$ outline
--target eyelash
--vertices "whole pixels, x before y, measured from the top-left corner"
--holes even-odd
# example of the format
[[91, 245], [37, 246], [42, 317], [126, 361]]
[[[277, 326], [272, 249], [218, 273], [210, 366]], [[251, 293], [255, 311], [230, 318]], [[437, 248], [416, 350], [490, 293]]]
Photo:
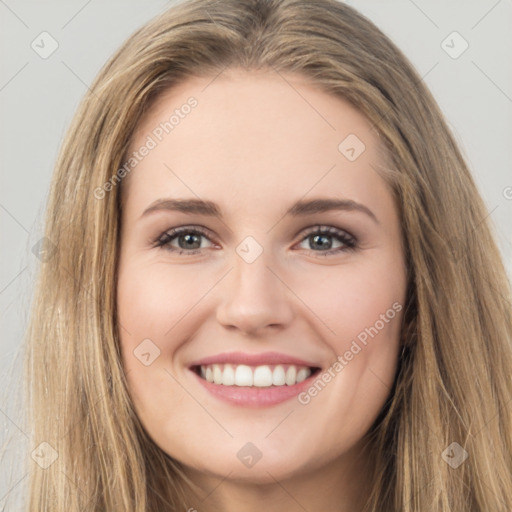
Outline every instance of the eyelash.
[[[344, 246], [324, 251], [312, 250], [311, 248], [308, 253], [316, 253], [315, 255], [329, 256], [338, 253], [353, 251], [357, 248], [357, 239], [344, 231], [330, 226], [317, 226], [309, 228], [301, 239], [299, 243], [301, 243], [309, 237], [313, 235], [327, 235], [335, 238], [344, 244]], [[182, 250], [184, 249], [171, 248], [170, 243], [181, 234], [191, 234], [200, 235], [209, 239], [208, 233], [200, 227], [196, 226], [194, 227], [185, 227], [175, 228], [165, 232], [156, 239], [154, 243], [155, 247], [164, 249], [180, 255], [184, 253], [191, 255], [199, 253], [202, 249]]]

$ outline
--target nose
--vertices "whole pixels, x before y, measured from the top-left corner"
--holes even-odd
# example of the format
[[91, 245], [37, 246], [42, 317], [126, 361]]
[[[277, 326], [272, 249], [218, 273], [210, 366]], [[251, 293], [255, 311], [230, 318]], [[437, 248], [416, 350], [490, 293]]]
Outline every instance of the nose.
[[267, 334], [268, 330], [280, 330], [286, 328], [292, 320], [293, 316], [292, 298], [293, 294], [281, 277], [275, 266], [267, 259], [265, 250], [254, 262], [248, 263], [235, 254], [234, 261], [235, 268], [230, 272], [220, 293], [222, 298], [217, 310], [217, 319], [219, 323], [229, 330], [237, 329], [246, 334], [255, 335]]

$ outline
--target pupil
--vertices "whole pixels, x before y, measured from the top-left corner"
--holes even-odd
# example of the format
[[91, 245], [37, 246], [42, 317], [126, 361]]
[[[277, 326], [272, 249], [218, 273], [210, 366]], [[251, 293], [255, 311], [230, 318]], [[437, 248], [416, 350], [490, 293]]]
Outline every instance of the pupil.
[[[191, 245], [195, 242], [197, 243], [198, 236], [196, 235], [192, 235], [188, 234], [186, 235], [182, 235], [182, 239], [185, 239], [186, 241], [185, 246], [186, 244], [186, 248], [191, 248]], [[197, 247], [192, 247], [195, 248], [199, 248]]]
[[[324, 239], [324, 240], [330, 238], [323, 235], [315, 235], [311, 238], [313, 238], [313, 245], [317, 243], [318, 243], [319, 240]], [[326, 244], [319, 244], [320, 248], [327, 248], [327, 249], [331, 247], [332, 243], [327, 242]]]

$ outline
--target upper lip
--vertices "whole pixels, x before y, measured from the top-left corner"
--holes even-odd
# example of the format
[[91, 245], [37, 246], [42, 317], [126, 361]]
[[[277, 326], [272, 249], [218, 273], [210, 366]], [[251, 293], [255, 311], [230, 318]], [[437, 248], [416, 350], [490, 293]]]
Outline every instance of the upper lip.
[[217, 364], [227, 363], [236, 364], [244, 364], [250, 366], [287, 364], [292, 365], [316, 368], [320, 366], [312, 362], [289, 355], [275, 352], [252, 353], [234, 352], [226, 352], [203, 358], [199, 360], [195, 361], [190, 364], [191, 367], [195, 366]]

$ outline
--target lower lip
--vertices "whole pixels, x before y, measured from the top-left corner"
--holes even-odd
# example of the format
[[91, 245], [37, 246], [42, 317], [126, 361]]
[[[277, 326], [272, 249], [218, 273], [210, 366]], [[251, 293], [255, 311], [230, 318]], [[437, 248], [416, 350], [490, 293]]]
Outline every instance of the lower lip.
[[318, 371], [313, 374], [302, 382], [290, 386], [286, 385], [282, 386], [258, 387], [228, 386], [211, 383], [205, 379], [201, 378], [198, 374], [191, 370], [194, 375], [205, 388], [213, 395], [220, 399], [235, 405], [250, 407], [265, 407], [275, 405], [291, 399], [295, 397], [311, 385], [312, 381], [317, 377]]

